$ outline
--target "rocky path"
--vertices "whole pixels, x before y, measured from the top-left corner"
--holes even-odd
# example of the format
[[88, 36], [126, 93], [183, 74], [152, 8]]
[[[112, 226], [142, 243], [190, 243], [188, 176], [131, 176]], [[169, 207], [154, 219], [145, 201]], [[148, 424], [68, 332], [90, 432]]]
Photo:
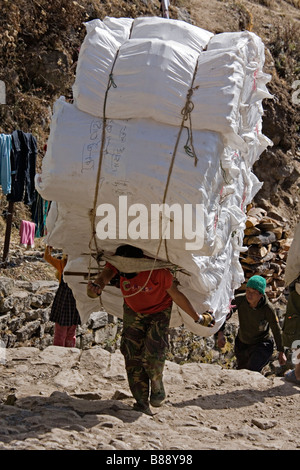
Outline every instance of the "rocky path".
[[280, 377], [270, 379], [254, 372], [221, 369], [221, 366], [195, 363], [182, 365], [167, 362], [165, 372], [165, 382], [168, 399], [160, 409], [153, 409], [153, 417], [132, 410], [133, 400], [128, 389], [122, 356], [119, 351], [112, 354], [98, 347], [87, 350], [71, 349], [51, 346], [42, 351], [32, 348], [3, 349], [0, 359], [0, 450], [105, 450], [115, 455], [115, 451], [130, 450], [146, 450], [155, 452], [169, 450], [175, 452], [212, 449], [221, 450], [295, 450], [300, 448], [299, 437], [300, 426], [299, 421], [300, 387], [287, 383]]

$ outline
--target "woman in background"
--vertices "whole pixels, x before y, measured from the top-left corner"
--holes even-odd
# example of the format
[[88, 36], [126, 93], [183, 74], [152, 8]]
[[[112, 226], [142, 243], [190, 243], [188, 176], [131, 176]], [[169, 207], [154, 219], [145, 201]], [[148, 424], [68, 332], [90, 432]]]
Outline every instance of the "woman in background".
[[47, 262], [56, 268], [59, 282], [59, 286], [51, 308], [50, 321], [55, 322], [55, 328], [53, 344], [57, 346], [70, 347], [75, 347], [76, 341], [76, 329], [78, 324], [80, 324], [80, 317], [76, 307], [76, 303], [71, 289], [65, 282], [63, 278], [63, 272], [67, 262], [67, 255], [63, 255], [62, 259], [56, 258], [51, 255], [52, 247], [47, 246], [45, 252], [44, 257]]

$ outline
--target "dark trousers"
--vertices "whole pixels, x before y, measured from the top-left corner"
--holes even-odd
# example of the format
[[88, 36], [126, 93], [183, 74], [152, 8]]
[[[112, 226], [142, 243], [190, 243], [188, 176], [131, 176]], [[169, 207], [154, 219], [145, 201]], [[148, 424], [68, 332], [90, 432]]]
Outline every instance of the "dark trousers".
[[129, 386], [132, 393], [137, 402], [148, 403], [150, 387], [150, 381], [161, 380], [168, 348], [168, 330], [171, 313], [171, 308], [165, 310], [158, 313], [145, 314], [137, 313], [124, 304], [123, 327], [120, 349], [124, 357]]
[[274, 348], [274, 344], [272, 339], [266, 340], [266, 341], [251, 345], [242, 343], [238, 337], [236, 337], [235, 344], [235, 353], [237, 360], [237, 369], [247, 369], [253, 371], [261, 372], [264, 366], [267, 365], [271, 358]]

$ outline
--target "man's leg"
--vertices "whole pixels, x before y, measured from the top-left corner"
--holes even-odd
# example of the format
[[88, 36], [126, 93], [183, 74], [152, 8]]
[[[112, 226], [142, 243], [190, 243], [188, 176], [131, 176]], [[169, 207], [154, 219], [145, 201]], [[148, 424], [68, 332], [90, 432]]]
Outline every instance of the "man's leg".
[[171, 308], [170, 308], [158, 313], [149, 315], [149, 327], [147, 333], [145, 344], [144, 358], [143, 359], [144, 367], [151, 381], [151, 389], [150, 404], [153, 406], [160, 406], [165, 398], [165, 392], [163, 382], [163, 373], [168, 347], [168, 331], [171, 313]]
[[143, 358], [145, 346], [145, 340], [147, 328], [147, 324], [144, 319], [145, 315], [142, 315], [133, 311], [124, 303], [123, 327], [120, 350], [124, 357], [129, 386], [133, 396], [139, 405], [146, 408], [148, 407], [149, 391], [149, 377], [143, 366]]

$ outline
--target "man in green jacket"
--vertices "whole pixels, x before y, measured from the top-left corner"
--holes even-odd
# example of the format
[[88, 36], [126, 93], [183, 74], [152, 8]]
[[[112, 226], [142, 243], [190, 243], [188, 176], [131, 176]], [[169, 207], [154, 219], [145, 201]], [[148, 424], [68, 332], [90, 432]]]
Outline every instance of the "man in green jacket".
[[[262, 276], [255, 275], [248, 280], [245, 293], [237, 295], [232, 303], [234, 304], [233, 311], [238, 310], [239, 328], [235, 343], [235, 353], [237, 360], [237, 365], [238, 369], [246, 369], [261, 372], [264, 366], [268, 364], [273, 353], [274, 345], [273, 339], [270, 335], [271, 328], [279, 355], [278, 357], [280, 365], [284, 365], [286, 361], [279, 322], [275, 310], [265, 294], [266, 281]], [[218, 343], [220, 347], [222, 339], [222, 328], [218, 336]]]

